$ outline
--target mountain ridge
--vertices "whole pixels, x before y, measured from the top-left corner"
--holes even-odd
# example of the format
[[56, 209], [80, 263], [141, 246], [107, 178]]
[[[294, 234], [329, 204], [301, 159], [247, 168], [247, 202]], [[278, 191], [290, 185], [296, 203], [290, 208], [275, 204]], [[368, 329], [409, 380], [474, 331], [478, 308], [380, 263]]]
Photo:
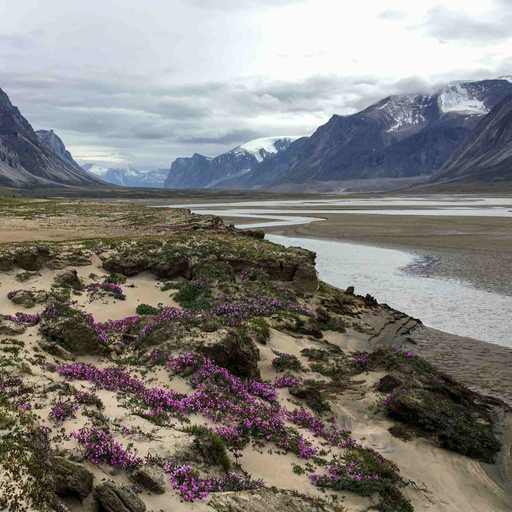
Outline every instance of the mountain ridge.
[[13, 105], [5, 91], [0, 89], [0, 185], [13, 187], [44, 186], [102, 186], [102, 181], [87, 174], [72, 158], [62, 141], [53, 131], [43, 130], [36, 132], [28, 121], [21, 113], [17, 107]]

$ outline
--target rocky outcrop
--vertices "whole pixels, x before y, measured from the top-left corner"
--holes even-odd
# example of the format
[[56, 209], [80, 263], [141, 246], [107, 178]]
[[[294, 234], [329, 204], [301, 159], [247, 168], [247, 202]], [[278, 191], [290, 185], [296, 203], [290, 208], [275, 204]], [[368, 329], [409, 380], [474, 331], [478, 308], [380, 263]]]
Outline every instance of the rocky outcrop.
[[260, 358], [260, 354], [259, 350], [252, 339], [243, 331], [239, 330], [232, 330], [221, 340], [207, 343], [200, 347], [200, 351], [215, 362], [220, 366], [225, 368], [235, 375], [245, 378], [256, 378], [260, 375], [258, 367], [258, 362]]
[[167, 491], [168, 487], [166, 480], [165, 473], [159, 468], [155, 466], [144, 466], [134, 471], [131, 475], [131, 479], [146, 490], [152, 493], [159, 494], [163, 494]]
[[43, 315], [40, 326], [40, 330], [44, 337], [50, 342], [56, 343], [72, 354], [79, 355], [86, 355], [97, 354], [101, 352], [101, 344], [99, 343], [98, 336], [89, 318], [80, 312], [62, 304], [54, 304], [52, 307], [57, 309], [57, 313], [51, 312]]
[[86, 498], [92, 491], [93, 487], [93, 475], [86, 469], [82, 465], [73, 463], [61, 457], [54, 457], [51, 463], [51, 469], [53, 473], [56, 494], [61, 497], [73, 496], [82, 499]]
[[8, 297], [10, 301], [25, 308], [33, 308], [37, 304], [41, 304], [45, 302], [48, 298], [48, 294], [43, 290], [34, 291], [32, 290], [16, 290], [9, 293]]
[[145, 512], [146, 507], [143, 501], [134, 493], [130, 489], [119, 487], [112, 483], [105, 483], [96, 487], [94, 491], [94, 495], [99, 505], [100, 511], [109, 512]]
[[34, 247], [19, 248], [14, 254], [14, 264], [21, 268], [28, 271], [36, 271], [41, 269], [50, 256], [50, 251], [48, 247], [44, 246], [32, 246]]
[[54, 280], [54, 285], [58, 287], [70, 288], [77, 291], [83, 289], [83, 284], [76, 270], [72, 269], [73, 270], [68, 270], [57, 275]]

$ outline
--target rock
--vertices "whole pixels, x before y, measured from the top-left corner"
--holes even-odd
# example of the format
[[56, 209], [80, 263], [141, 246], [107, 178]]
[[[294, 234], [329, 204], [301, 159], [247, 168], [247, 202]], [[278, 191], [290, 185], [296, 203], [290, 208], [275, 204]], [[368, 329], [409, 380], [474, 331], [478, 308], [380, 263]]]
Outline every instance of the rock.
[[165, 493], [167, 489], [167, 484], [164, 472], [159, 468], [155, 466], [145, 466], [136, 470], [131, 474], [131, 478], [133, 481], [152, 493], [161, 494]]
[[462, 403], [453, 401], [445, 395], [421, 388], [401, 388], [395, 390], [387, 399], [387, 412], [389, 416], [434, 437], [442, 447], [470, 457], [478, 459], [488, 463], [494, 463], [496, 455], [501, 448], [500, 443], [495, 436], [491, 422], [483, 417], [478, 417], [476, 412]]
[[403, 384], [403, 382], [394, 375], [386, 375], [380, 379], [376, 386], [377, 391], [384, 393], [389, 393]]
[[0, 271], [9, 271], [14, 267], [15, 261], [14, 256], [11, 254], [7, 252], [0, 254]]
[[22, 325], [18, 324], [10, 319], [9, 315], [0, 315], [0, 334], [11, 336], [14, 336], [25, 333], [26, 327]]
[[220, 366], [225, 368], [235, 375], [245, 378], [258, 378], [260, 374], [258, 367], [258, 362], [260, 358], [260, 354], [259, 350], [255, 344], [245, 331], [235, 330], [231, 330], [223, 339], [214, 341], [206, 344], [199, 348], [200, 351], [215, 362]]
[[294, 274], [292, 282], [295, 289], [303, 293], [313, 293], [317, 291], [319, 286], [319, 282], [317, 273], [315, 267], [312, 265], [304, 265], [299, 265]]
[[70, 352], [69, 352], [61, 346], [54, 343], [50, 343], [39, 340], [39, 344], [42, 349], [49, 354], [64, 360], [72, 360], [73, 358]]
[[161, 279], [174, 279], [180, 277], [190, 278], [191, 272], [190, 264], [186, 258], [174, 258], [169, 261], [163, 260], [157, 262], [150, 267], [151, 272]]
[[146, 507], [142, 500], [138, 496], [128, 489], [119, 487], [112, 483], [105, 483], [96, 487], [94, 491], [94, 495], [99, 504], [101, 511], [110, 512], [145, 512]]
[[50, 252], [48, 248], [44, 246], [35, 246], [31, 247], [25, 247], [17, 250], [14, 255], [14, 260], [15, 264], [25, 270], [32, 271], [36, 271], [41, 269], [50, 256]]
[[48, 294], [43, 290], [36, 291], [26, 290], [17, 290], [15, 291], [9, 292], [8, 296], [9, 300], [15, 304], [20, 305], [28, 309], [33, 307], [37, 304], [45, 303], [48, 298]]
[[57, 275], [54, 280], [54, 285], [58, 287], [70, 288], [74, 290], [83, 290], [83, 284], [78, 275], [77, 271], [73, 269], [74, 270], [68, 270], [64, 272]]
[[131, 253], [125, 255], [121, 254], [117, 254], [103, 261], [103, 267], [107, 272], [121, 274], [127, 277], [135, 276], [136, 275], [147, 270], [150, 264], [149, 258], [145, 255], [141, 253]]
[[215, 512], [268, 512], [272, 511], [287, 512], [334, 512], [342, 509], [328, 505], [325, 501], [320, 498], [313, 498], [301, 495], [297, 493], [272, 488], [249, 491], [229, 492], [212, 494], [209, 505]]
[[55, 491], [57, 495], [61, 497], [70, 496], [76, 496], [81, 499], [85, 498], [91, 493], [93, 486], [93, 475], [87, 469], [80, 465], [69, 461], [61, 457], [54, 457], [51, 463], [51, 469], [53, 473], [55, 485]]
[[354, 295], [355, 291], [355, 290], [354, 286], [349, 286], [348, 288], [347, 286], [345, 293], [348, 295]]
[[101, 353], [101, 345], [98, 339], [96, 332], [87, 317], [80, 312], [62, 304], [59, 304], [54, 306], [58, 308], [58, 312], [50, 318], [44, 317], [40, 325], [40, 330], [47, 340], [58, 344], [71, 353], [77, 355], [91, 355]]

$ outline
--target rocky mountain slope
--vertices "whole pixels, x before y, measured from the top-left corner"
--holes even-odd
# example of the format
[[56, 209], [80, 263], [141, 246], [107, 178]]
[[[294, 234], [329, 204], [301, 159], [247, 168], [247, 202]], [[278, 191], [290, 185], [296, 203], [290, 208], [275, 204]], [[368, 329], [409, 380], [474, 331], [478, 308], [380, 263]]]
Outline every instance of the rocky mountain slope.
[[263, 162], [273, 160], [275, 156], [286, 150], [296, 137], [268, 137], [254, 140], [237, 147], [230, 151], [214, 158], [210, 158], [196, 153], [191, 157], [176, 159], [172, 165], [165, 183], [165, 187], [178, 189], [189, 188], [221, 188], [226, 187], [228, 183], [244, 176]]
[[142, 170], [131, 168], [119, 168], [103, 167], [99, 165], [91, 164], [86, 164], [82, 166], [86, 171], [108, 183], [120, 186], [128, 187], [155, 188], [162, 188], [169, 172], [167, 169], [147, 170]]
[[[272, 158], [263, 160], [249, 170], [238, 176], [220, 165], [217, 180], [229, 175], [229, 179], [217, 183], [218, 187], [248, 189], [282, 187], [310, 184], [365, 179], [408, 178], [433, 174], [443, 166], [485, 115], [489, 113], [503, 98], [512, 93], [512, 81], [506, 77], [494, 80], [452, 83], [431, 94], [414, 94], [390, 96], [356, 114], [345, 116], [334, 115], [326, 124], [318, 128], [312, 136], [297, 140]], [[208, 186], [209, 181], [202, 178], [209, 173], [210, 165], [205, 158], [197, 155], [192, 159], [184, 159], [193, 162], [193, 172], [180, 161], [173, 166], [180, 176], [180, 186], [197, 187]]]
[[[421, 323], [353, 290], [339, 290], [317, 280], [314, 253], [298, 248], [287, 248], [262, 240], [262, 233], [233, 230], [214, 217], [196, 217], [185, 210], [153, 209], [130, 203], [98, 203], [10, 199], [1, 204], [11, 216], [41, 222], [40, 240], [46, 240], [53, 216], [68, 227], [71, 239], [55, 243], [3, 243], [0, 253], [0, 509], [21, 511], [196, 512], [345, 512], [510, 511], [512, 497], [507, 485], [510, 450], [511, 414], [505, 404], [467, 389], [412, 352], [411, 335]], [[120, 231], [113, 238], [105, 238], [104, 225]], [[72, 229], [86, 220], [87, 231]]]
[[496, 182], [512, 180], [512, 94], [498, 104], [488, 115], [483, 118], [461, 146], [446, 163], [442, 169], [434, 176], [432, 182], [441, 183], [463, 181]]
[[12, 103], [5, 92], [0, 89], [0, 185], [19, 187], [33, 186], [37, 185], [50, 186], [64, 185], [87, 186], [100, 185], [101, 181], [85, 172], [73, 159], [58, 136], [52, 131], [43, 130], [36, 133], [30, 124]]

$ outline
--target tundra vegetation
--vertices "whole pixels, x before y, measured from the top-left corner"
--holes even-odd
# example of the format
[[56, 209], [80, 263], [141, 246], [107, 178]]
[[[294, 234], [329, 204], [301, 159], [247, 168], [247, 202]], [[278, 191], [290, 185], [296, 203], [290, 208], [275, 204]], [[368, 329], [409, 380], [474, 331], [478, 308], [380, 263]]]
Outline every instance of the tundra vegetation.
[[[286, 248], [264, 241], [260, 233], [239, 231], [212, 217], [198, 217], [182, 210], [150, 209], [134, 204], [12, 199], [0, 203], [9, 226], [24, 221], [39, 229], [39, 242], [5, 242], [0, 248], [0, 290], [6, 310], [0, 316], [0, 508], [15, 512], [29, 510], [98, 510], [140, 512], [163, 506], [159, 496], [166, 495], [170, 510], [190, 510], [204, 502], [214, 511], [350, 511], [355, 502], [374, 510], [408, 512], [425, 499], [407, 473], [403, 475], [399, 462], [380, 454], [376, 445], [347, 426], [345, 411], [350, 411], [354, 421], [371, 422], [387, 442], [428, 444], [431, 450], [446, 450], [492, 465], [501, 447], [496, 425], [504, 406], [469, 390], [403, 347], [399, 334], [393, 346], [378, 344], [381, 326], [402, 315], [379, 303], [371, 296], [356, 296], [352, 289], [341, 291], [317, 280], [314, 253], [296, 248]], [[253, 462], [264, 457], [282, 470], [278, 479]], [[59, 231], [59, 240], [49, 241], [59, 218], [69, 232]]]

